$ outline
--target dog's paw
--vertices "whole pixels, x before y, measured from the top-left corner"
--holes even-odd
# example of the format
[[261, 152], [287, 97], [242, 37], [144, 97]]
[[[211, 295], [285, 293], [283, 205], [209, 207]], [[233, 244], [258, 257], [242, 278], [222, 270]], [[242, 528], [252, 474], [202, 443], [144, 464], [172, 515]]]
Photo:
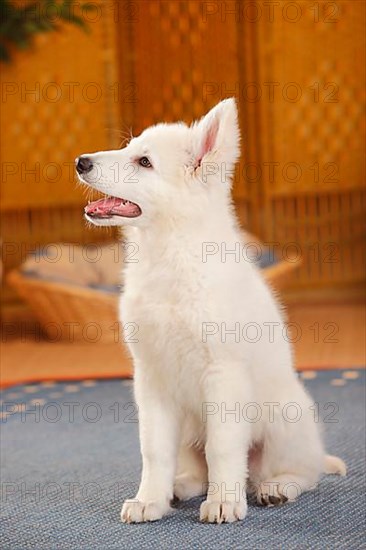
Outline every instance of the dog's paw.
[[290, 499], [286, 495], [281, 492], [280, 484], [275, 484], [272, 482], [262, 482], [257, 491], [257, 501], [260, 505], [269, 507], [274, 506], [278, 506], [286, 503]]
[[217, 523], [231, 523], [245, 518], [247, 511], [247, 503], [245, 500], [237, 502], [226, 501], [224, 502], [213, 502], [206, 500], [201, 504], [200, 511], [200, 519], [202, 522]]
[[205, 494], [207, 491], [207, 481], [206, 484], [203, 480], [199, 480], [196, 478], [185, 474], [181, 474], [176, 477], [174, 485], [174, 496], [181, 500], [187, 500], [191, 498]]
[[121, 520], [125, 523], [138, 523], [152, 521], [156, 521], [160, 519], [171, 510], [170, 506], [156, 501], [145, 502], [134, 499], [124, 501], [121, 512]]

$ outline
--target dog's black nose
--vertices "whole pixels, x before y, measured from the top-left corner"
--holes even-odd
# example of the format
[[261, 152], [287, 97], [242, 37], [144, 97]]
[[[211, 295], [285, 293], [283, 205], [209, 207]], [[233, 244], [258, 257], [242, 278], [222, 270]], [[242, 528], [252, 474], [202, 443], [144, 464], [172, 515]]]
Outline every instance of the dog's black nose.
[[93, 164], [90, 158], [81, 156], [77, 159], [76, 160], [76, 169], [79, 174], [87, 173], [91, 171], [93, 167]]

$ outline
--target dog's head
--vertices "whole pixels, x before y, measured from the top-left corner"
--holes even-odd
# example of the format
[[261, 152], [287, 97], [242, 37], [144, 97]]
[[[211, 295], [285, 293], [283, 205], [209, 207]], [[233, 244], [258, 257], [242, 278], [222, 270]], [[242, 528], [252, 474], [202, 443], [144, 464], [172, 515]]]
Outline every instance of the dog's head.
[[231, 176], [239, 155], [239, 129], [236, 103], [234, 99], [228, 99], [221, 102], [199, 121], [189, 127], [183, 123], [161, 124], [148, 128], [139, 136], [132, 139], [124, 149], [82, 155], [76, 159], [76, 170], [81, 181], [106, 195], [106, 197], [90, 203], [85, 207], [85, 216], [92, 224], [105, 226], [120, 225], [130, 225], [143, 226], [155, 219], [189, 217], [197, 213], [203, 208], [209, 208], [212, 201], [226, 201], [230, 195]]

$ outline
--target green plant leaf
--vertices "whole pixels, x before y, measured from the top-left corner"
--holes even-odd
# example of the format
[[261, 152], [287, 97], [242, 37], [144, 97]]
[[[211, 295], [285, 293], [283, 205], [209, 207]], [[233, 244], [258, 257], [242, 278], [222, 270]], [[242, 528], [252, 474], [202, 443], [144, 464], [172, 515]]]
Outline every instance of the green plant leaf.
[[[25, 6], [19, 6], [8, 0], [0, 0], [0, 13], [1, 17], [0, 28], [0, 37], [1, 42], [0, 60], [5, 61], [10, 61], [10, 56], [5, 41], [11, 42], [21, 49], [29, 47], [32, 39], [37, 33], [41, 32], [60, 31], [57, 19], [53, 20], [49, 18], [53, 8], [55, 14], [66, 23], [77, 26], [86, 32], [90, 31], [89, 27], [82, 17], [74, 13], [73, 7], [79, 6], [79, 3], [75, 4], [73, 0], [37, 0]], [[90, 11], [95, 9], [95, 5], [89, 2], [80, 5], [83, 10]]]

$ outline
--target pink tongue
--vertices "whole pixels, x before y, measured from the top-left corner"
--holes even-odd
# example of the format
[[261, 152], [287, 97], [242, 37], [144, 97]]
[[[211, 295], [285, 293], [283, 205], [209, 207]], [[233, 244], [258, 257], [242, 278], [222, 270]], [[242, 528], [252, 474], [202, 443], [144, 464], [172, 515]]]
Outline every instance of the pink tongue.
[[84, 209], [85, 213], [91, 216], [100, 217], [108, 217], [114, 215], [118, 215], [128, 217], [133, 217], [139, 215], [140, 209], [137, 205], [133, 203], [120, 198], [112, 197], [108, 198], [103, 198], [93, 202], [87, 205]]

